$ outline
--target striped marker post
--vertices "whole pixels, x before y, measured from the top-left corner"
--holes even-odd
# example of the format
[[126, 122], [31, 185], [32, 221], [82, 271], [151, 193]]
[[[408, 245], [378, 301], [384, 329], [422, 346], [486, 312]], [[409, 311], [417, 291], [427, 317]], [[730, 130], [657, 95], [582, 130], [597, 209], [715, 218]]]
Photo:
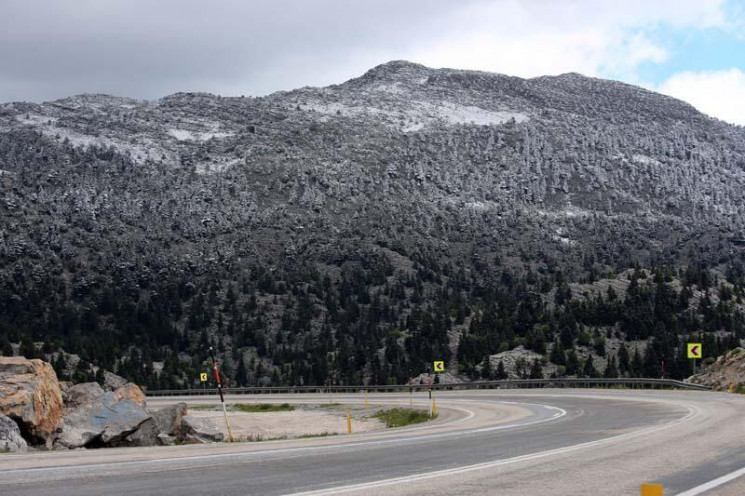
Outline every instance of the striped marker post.
[[227, 429], [229, 442], [233, 442], [233, 438], [231, 428], [228, 419], [222, 386], [213, 347], [209, 347], [210, 352], [212, 361], [214, 377], [217, 385], [223, 410], [224, 416], [225, 421]]

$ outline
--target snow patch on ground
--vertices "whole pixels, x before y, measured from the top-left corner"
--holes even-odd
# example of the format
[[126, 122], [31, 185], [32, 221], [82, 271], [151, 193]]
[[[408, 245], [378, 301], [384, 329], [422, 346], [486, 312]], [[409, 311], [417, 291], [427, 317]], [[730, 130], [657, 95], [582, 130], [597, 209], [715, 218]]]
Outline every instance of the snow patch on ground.
[[197, 164], [195, 169], [197, 174], [209, 174], [220, 173], [224, 171], [233, 166], [243, 162], [243, 159], [234, 159], [232, 160], [228, 160], [215, 162], [203, 163]]
[[438, 105], [427, 103], [422, 103], [419, 107], [423, 116], [433, 119], [440, 119], [450, 124], [494, 125], [499, 125], [514, 119], [517, 123], [526, 121], [528, 119], [527, 115], [517, 112], [488, 110], [479, 107], [455, 104], [447, 102], [443, 102], [442, 104]]
[[635, 154], [631, 157], [633, 162], [640, 164], [649, 165], [660, 165], [660, 162], [655, 159], [649, 157], [644, 155], [639, 154]]
[[203, 142], [213, 138], [218, 139], [229, 137], [234, 133], [213, 131], [207, 132], [198, 132], [182, 129], [171, 128], [167, 130], [168, 134], [180, 141], [190, 141]]
[[45, 126], [56, 123], [58, 119], [54, 117], [51, 117], [39, 114], [31, 114], [33, 113], [26, 114], [22, 113], [15, 116], [17, 121], [21, 122], [22, 124], [38, 126]]
[[471, 202], [466, 202], [465, 205], [468, 208], [478, 211], [486, 211], [492, 209], [491, 205], [481, 201], [473, 201]]
[[[131, 138], [127, 141], [106, 136], [94, 136], [83, 134], [71, 129], [62, 127], [53, 127], [43, 126], [39, 128], [42, 133], [51, 138], [57, 140], [62, 143], [66, 138], [73, 147], [104, 146], [113, 147], [120, 153], [124, 155], [128, 154], [135, 163], [143, 163], [150, 159], [156, 161], [161, 160], [164, 154], [167, 160], [173, 153], [160, 147], [148, 140], [143, 139]], [[132, 143], [132, 139], [137, 139], [136, 143]]]
[[404, 132], [414, 132], [434, 124], [447, 125], [498, 125], [513, 121], [519, 123], [528, 120], [528, 116], [522, 113], [505, 110], [490, 110], [479, 107], [449, 102], [434, 103], [418, 101], [412, 101], [407, 108], [386, 109], [364, 105], [348, 105], [338, 102], [309, 101], [304, 104], [304, 110], [310, 110], [326, 115], [350, 116], [371, 115], [388, 118], [383, 120], [386, 124]]

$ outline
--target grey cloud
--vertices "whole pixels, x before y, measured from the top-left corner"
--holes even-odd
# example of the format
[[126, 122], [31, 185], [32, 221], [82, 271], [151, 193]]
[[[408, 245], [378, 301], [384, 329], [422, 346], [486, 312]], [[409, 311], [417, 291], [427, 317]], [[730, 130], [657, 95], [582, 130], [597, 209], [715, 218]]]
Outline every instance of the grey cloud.
[[305, 85], [326, 85], [353, 77], [374, 65], [395, 58], [405, 58], [415, 46], [436, 38], [447, 28], [449, 16], [467, 2], [382, 0], [369, 1], [317, 0], [218, 1], [74, 0], [51, 1], [26, 0], [22, 2], [0, 1], [0, 101], [42, 101], [85, 92], [99, 92], [139, 98], [156, 98], [178, 91], [206, 91], [229, 95], [258, 95]]

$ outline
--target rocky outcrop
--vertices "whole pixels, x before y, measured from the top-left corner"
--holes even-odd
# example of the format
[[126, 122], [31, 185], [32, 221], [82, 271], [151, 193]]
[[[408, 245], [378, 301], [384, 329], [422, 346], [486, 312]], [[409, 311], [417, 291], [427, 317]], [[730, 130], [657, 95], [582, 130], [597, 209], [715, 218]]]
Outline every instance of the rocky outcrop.
[[104, 389], [96, 382], [90, 382], [88, 383], [83, 383], [72, 386], [67, 389], [66, 396], [65, 406], [72, 409], [87, 403], [90, 403], [94, 401], [105, 394]]
[[51, 365], [38, 359], [26, 359], [22, 357], [0, 357], [0, 411], [15, 421], [26, 439], [33, 444], [45, 444], [50, 447], [62, 425], [63, 407], [62, 397], [56, 374]]
[[135, 384], [129, 384], [114, 391], [106, 393], [93, 401], [80, 406], [64, 417], [64, 425], [56, 445], [70, 448], [83, 447], [96, 447], [116, 445], [121, 443], [128, 444], [124, 440], [131, 434], [138, 430], [144, 423], [152, 418], [144, 407], [144, 394]]
[[740, 390], [745, 387], [745, 350], [741, 348], [737, 348], [721, 356], [714, 362], [704, 367], [703, 372], [689, 378], [689, 382], [711, 386], [714, 390], [723, 391], [729, 390], [731, 383], [736, 389]]
[[6, 452], [17, 453], [22, 453], [27, 451], [28, 447], [27, 443], [23, 437], [17, 424], [10, 418], [4, 414], [0, 414], [0, 453]]

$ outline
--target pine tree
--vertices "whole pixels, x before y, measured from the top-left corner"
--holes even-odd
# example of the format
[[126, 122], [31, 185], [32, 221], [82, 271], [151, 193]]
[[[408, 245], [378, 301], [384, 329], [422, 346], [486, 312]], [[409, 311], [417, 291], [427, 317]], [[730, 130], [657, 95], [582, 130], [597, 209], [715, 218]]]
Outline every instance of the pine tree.
[[591, 354], [589, 354], [584, 364], [583, 370], [582, 377], [594, 378], [598, 376], [598, 373], [594, 365], [593, 358]]
[[558, 338], [554, 343], [554, 345], [551, 351], [549, 359], [553, 363], [557, 365], [566, 365], [566, 354]]
[[30, 359], [36, 358], [37, 353], [36, 351], [36, 347], [32, 340], [28, 336], [24, 336], [22, 340], [21, 339], [21, 344], [19, 350], [19, 355], [24, 357]]
[[543, 373], [542, 365], [539, 359], [537, 357], [533, 362], [531, 367], [530, 378], [533, 379], [540, 379], [544, 378]]
[[13, 348], [9, 340], [5, 337], [3, 337], [2, 342], [0, 348], [0, 352], [4, 356], [8, 357], [13, 356]]
[[247, 385], [248, 380], [247, 375], [247, 371], [243, 357], [238, 357], [238, 365], [236, 373], [236, 381], [238, 386], [243, 387]]
[[607, 362], [606, 368], [603, 375], [606, 378], [614, 378], [618, 377], [619, 373], [616, 363], [616, 356], [611, 356]]
[[578, 358], [575, 349], [571, 349], [567, 354], [566, 375], [578, 375], [580, 366]]
[[620, 375], [624, 375], [628, 373], [630, 368], [630, 360], [628, 350], [625, 343], [622, 342], [619, 349], [618, 354], [618, 368]]
[[643, 368], [643, 373], [644, 377], [653, 378], [658, 378], [661, 373], [661, 369], [659, 359], [653, 343], [649, 342], [646, 348], [644, 357]]
[[503, 361], [500, 360], [497, 367], [496, 378], [498, 380], [503, 380], [508, 379], [508, 375], [505, 369]]
[[640, 377], [643, 371], [643, 361], [640, 353], [638, 347], [635, 347], [635, 349], [631, 364], [630, 371], [632, 377]]
[[481, 375], [482, 379], [487, 380], [492, 380], [493, 378], [489, 355], [486, 355], [483, 360], [482, 363]]
[[60, 351], [57, 356], [57, 358], [53, 361], [52, 365], [59, 379], [63, 379], [67, 377], [67, 365], [63, 353]]

